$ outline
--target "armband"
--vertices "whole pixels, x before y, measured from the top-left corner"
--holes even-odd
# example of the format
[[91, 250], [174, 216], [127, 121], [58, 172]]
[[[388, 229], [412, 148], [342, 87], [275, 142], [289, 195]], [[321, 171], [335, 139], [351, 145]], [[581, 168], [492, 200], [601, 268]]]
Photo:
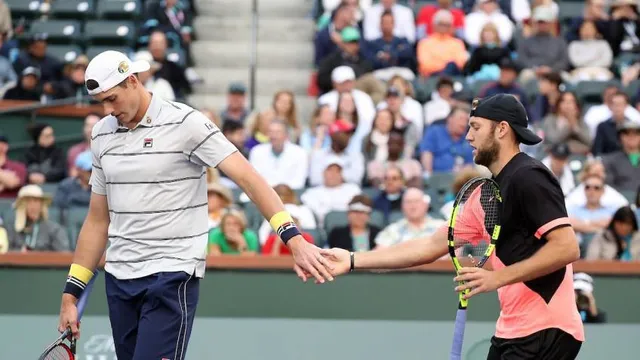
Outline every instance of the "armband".
[[79, 298], [86, 286], [93, 276], [93, 272], [86, 268], [80, 265], [76, 264], [72, 264], [67, 278], [63, 292], [67, 293]]
[[301, 235], [301, 233], [295, 224], [292, 218], [289, 213], [285, 211], [281, 211], [272, 216], [270, 220], [270, 224], [272, 228], [285, 244], [292, 238], [297, 235]]

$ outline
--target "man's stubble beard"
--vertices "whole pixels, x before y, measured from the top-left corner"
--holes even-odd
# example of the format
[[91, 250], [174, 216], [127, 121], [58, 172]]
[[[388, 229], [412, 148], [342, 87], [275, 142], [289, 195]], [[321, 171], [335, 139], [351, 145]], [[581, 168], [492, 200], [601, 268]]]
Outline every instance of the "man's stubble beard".
[[492, 164], [497, 160], [500, 150], [500, 146], [494, 138], [490, 138], [487, 142], [486, 146], [476, 149], [477, 153], [474, 161], [476, 164], [484, 166], [488, 168]]

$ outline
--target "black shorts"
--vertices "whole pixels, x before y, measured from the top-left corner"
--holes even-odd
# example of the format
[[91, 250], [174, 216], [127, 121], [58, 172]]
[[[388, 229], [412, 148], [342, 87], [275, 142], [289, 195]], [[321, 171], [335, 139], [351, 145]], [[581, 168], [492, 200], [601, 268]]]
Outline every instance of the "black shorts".
[[487, 360], [527, 360], [531, 359], [542, 360], [575, 360], [581, 348], [582, 342], [577, 340], [571, 335], [557, 328], [543, 330], [521, 338], [507, 339], [492, 337], [491, 344]]

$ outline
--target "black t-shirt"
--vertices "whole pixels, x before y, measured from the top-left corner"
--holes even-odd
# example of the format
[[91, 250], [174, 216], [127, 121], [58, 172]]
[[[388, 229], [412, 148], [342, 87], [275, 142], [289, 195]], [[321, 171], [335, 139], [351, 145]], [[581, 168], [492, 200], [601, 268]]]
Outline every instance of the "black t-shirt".
[[[496, 255], [504, 265], [508, 266], [526, 259], [536, 253], [546, 242], [545, 235], [557, 228], [570, 225], [567, 214], [562, 190], [555, 176], [539, 161], [523, 153], [519, 153], [510, 160], [498, 175], [493, 179], [499, 184], [503, 200], [503, 206], [501, 214], [501, 224], [502, 228], [496, 246]], [[549, 274], [523, 283], [529, 288], [541, 296], [548, 304], [563, 280], [566, 272], [566, 267]]]

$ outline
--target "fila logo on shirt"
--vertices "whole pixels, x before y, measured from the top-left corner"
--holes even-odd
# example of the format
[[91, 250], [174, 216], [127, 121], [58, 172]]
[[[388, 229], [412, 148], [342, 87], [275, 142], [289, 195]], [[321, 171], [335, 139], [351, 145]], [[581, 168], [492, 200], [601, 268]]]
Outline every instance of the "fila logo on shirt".
[[153, 146], [153, 138], [145, 138], [143, 144], [143, 148], [152, 148]]
[[214, 130], [214, 126], [213, 124], [209, 122], [205, 122], [205, 126], [209, 131], [213, 131]]

